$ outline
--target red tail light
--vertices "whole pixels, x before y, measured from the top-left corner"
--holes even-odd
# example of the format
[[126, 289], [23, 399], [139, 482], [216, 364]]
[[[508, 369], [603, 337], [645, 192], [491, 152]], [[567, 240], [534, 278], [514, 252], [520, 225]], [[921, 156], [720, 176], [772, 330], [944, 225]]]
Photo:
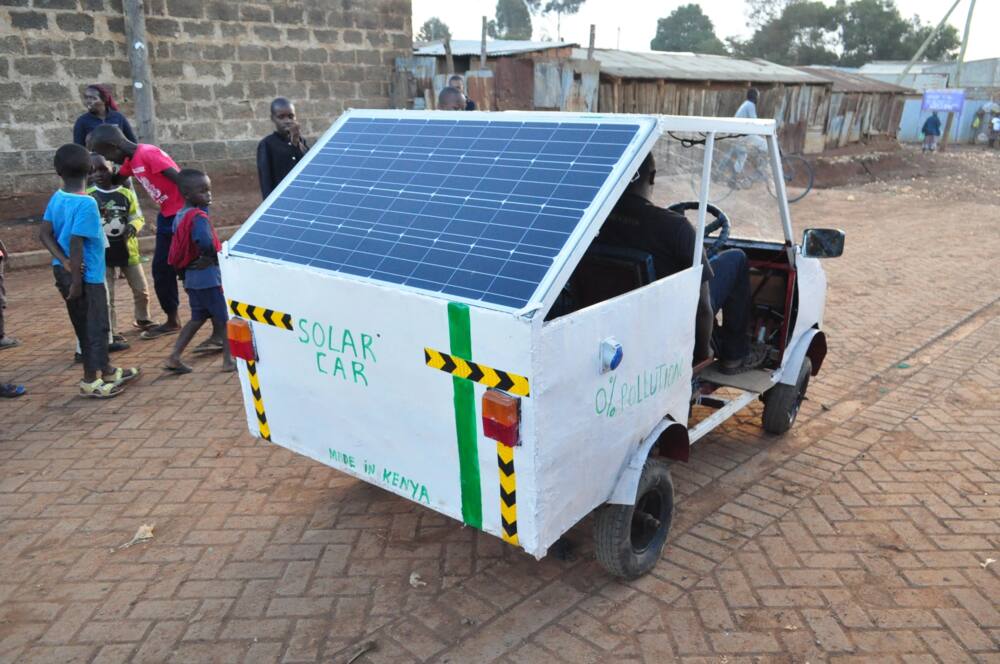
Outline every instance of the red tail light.
[[519, 445], [519, 411], [520, 399], [497, 390], [490, 389], [485, 392], [482, 401], [482, 418], [484, 435], [509, 447], [513, 447]]
[[227, 323], [227, 334], [230, 350], [232, 356], [238, 358], [248, 361], [257, 361], [256, 352], [253, 341], [253, 336], [251, 327], [248, 321], [238, 318], [232, 318]]

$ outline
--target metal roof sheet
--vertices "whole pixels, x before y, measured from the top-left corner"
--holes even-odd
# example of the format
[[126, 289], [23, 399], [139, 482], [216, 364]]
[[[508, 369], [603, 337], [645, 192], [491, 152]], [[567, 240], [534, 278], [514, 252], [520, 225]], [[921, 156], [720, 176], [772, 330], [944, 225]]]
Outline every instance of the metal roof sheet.
[[[577, 46], [577, 44], [569, 42], [540, 42], [521, 40], [493, 40], [487, 42], [487, 56], [499, 56], [541, 51], [560, 48]], [[481, 55], [481, 40], [451, 40], [452, 55], [458, 56]], [[444, 46], [442, 42], [432, 42], [414, 46], [413, 51], [415, 55], [430, 56], [445, 56]]]
[[832, 82], [834, 92], [861, 92], [914, 94], [912, 89], [868, 77], [858, 73], [850, 72], [841, 69], [826, 67], [809, 66], [805, 67], [797, 67], [797, 69]]
[[[900, 74], [908, 65], [908, 61], [875, 61], [864, 64], [859, 68], [859, 72], [866, 75], [875, 74]], [[915, 74], [924, 72], [930, 69], [948, 63], [930, 62], [918, 62], [911, 65], [908, 74]]]
[[[601, 73], [624, 78], [727, 81], [743, 81], [775, 83], [801, 83], [824, 84], [825, 80], [799, 70], [758, 59], [746, 60], [716, 55], [675, 52], [637, 52], [603, 49], [595, 49], [594, 56], [601, 64]], [[573, 50], [573, 58], [585, 59], [587, 50], [578, 48]]]

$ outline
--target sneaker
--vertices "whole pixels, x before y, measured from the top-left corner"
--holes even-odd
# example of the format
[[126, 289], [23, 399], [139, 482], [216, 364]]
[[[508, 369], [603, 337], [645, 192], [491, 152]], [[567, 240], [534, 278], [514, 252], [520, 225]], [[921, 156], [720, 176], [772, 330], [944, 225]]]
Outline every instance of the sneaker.
[[109, 352], [116, 352], [129, 349], [130, 345], [123, 337], [121, 341], [115, 340], [109, 344], [108, 349]]
[[748, 352], [744, 357], [736, 359], [724, 359], [719, 361], [719, 371], [724, 374], [729, 375], [733, 375], [742, 373], [759, 368], [767, 360], [769, 352], [768, 347], [762, 344], [752, 344]]
[[141, 330], [145, 330], [156, 326], [157, 324], [154, 320], [144, 319], [142, 320], [137, 320], [133, 322], [133, 327]]
[[0, 350], [2, 350], [16, 347], [20, 345], [20, 340], [9, 336], [5, 336], [0, 338]]
[[83, 362], [83, 356], [80, 352], [75, 352], [74, 355], [74, 363], [77, 364], [82, 364]]

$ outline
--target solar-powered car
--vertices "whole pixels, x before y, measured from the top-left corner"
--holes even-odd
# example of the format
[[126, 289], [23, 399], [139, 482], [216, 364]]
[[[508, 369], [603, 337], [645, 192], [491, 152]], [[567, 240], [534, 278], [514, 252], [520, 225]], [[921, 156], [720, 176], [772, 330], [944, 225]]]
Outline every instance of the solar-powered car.
[[[735, 412], [761, 397], [765, 429], [781, 433], [793, 423], [809, 379], [822, 365], [825, 277], [816, 257], [839, 255], [844, 238], [838, 231], [807, 230], [802, 246], [794, 244], [772, 121], [557, 113], [452, 113], [363, 110], [343, 114], [222, 250], [224, 291], [230, 303], [229, 344], [238, 359], [249, 428], [255, 435], [496, 536], [538, 558], [568, 530], [593, 511], [597, 558], [611, 573], [630, 578], [648, 571], [660, 557], [673, 512], [673, 490], [667, 460], [686, 460], [691, 445]], [[608, 249], [592, 242], [630, 179], [662, 134], [701, 149], [701, 201], [679, 206], [697, 214], [698, 241], [690, 268], [668, 276], [654, 274], [644, 247]], [[709, 367], [691, 367], [705, 227], [717, 234], [704, 240], [707, 250], [740, 246], [749, 256], [755, 311], [752, 333], [770, 348], [768, 365], [759, 370], [728, 377]], [[768, 140], [777, 183], [776, 242], [735, 239], [728, 216], [707, 204], [713, 146], [717, 137], [754, 134]]]

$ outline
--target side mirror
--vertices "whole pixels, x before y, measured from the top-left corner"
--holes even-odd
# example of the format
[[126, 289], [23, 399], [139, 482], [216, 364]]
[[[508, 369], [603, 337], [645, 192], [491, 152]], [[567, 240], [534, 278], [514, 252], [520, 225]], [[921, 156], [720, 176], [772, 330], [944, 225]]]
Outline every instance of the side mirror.
[[844, 249], [845, 235], [844, 231], [837, 229], [805, 229], [803, 236], [801, 253], [806, 257], [819, 258], [834, 258], [842, 255]]

